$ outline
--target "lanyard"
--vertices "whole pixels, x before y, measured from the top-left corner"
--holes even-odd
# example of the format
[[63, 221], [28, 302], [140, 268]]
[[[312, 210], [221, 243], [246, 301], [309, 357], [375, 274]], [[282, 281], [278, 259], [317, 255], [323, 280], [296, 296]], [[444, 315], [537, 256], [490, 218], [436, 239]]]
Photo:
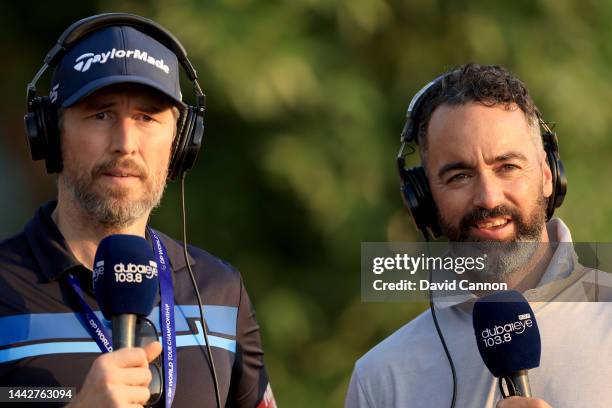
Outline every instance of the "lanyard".
[[[147, 227], [148, 231], [154, 242], [154, 251], [158, 262], [160, 293], [161, 291], [160, 322], [163, 339], [162, 343], [164, 359], [165, 393], [165, 408], [170, 408], [174, 398], [177, 379], [176, 336], [174, 314], [174, 307], [173, 284], [166, 249], [153, 228]], [[83, 291], [75, 277], [70, 272], [67, 276], [67, 281], [76, 293], [82, 306], [86, 329], [96, 342], [103, 353], [112, 351], [112, 338], [104, 325], [84, 299]]]
[[164, 357], [165, 395], [165, 408], [170, 408], [174, 398], [177, 379], [178, 361], [176, 357], [176, 337], [174, 313], [174, 305], [173, 284], [166, 249], [155, 231], [149, 227], [147, 228], [154, 242], [154, 250], [158, 261], [159, 279], [161, 296], [160, 319], [163, 340], [162, 344]]

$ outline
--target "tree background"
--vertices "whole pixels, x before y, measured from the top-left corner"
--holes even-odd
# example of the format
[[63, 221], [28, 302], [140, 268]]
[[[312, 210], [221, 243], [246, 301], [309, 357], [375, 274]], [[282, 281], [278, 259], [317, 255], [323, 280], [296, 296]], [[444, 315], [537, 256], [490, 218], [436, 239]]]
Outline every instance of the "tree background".
[[[2, 208], [0, 231], [3, 238], [18, 232], [40, 203], [55, 196], [54, 177], [45, 175], [43, 162], [30, 162], [21, 121], [25, 108], [25, 86], [37, 70], [49, 48], [69, 24], [88, 15], [112, 11], [132, 12], [154, 19], [172, 31], [187, 48], [208, 98], [205, 145], [186, 183], [190, 242], [226, 259], [242, 271], [261, 325], [268, 369], [278, 403], [285, 407], [341, 407], [355, 359], [425, 309], [425, 305], [406, 303], [360, 303], [360, 243], [364, 241], [420, 241], [401, 203], [394, 161], [407, 105], [416, 90], [445, 70], [466, 62], [504, 65], [525, 81], [546, 119], [557, 123], [562, 158], [569, 178], [568, 197], [556, 214], [569, 224], [575, 241], [607, 241], [612, 221], [611, 151], [612, 51], [612, 3], [589, 0], [522, 0], [511, 2], [432, 0], [324, 0], [258, 1], [251, 0], [91, 1], [5, 2], [0, 13], [0, 30], [3, 40], [0, 74], [0, 157]], [[180, 237], [178, 184], [171, 184], [151, 223], [174, 237]], [[40, 88], [47, 91], [48, 75]], [[186, 83], [183, 94], [191, 97]]]

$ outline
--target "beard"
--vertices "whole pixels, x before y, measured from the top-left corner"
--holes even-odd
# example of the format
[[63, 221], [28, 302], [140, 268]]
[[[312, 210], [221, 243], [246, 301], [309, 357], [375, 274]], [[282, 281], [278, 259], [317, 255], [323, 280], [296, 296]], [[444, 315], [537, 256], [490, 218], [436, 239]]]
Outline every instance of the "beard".
[[[135, 221], [148, 213], [159, 205], [165, 188], [168, 169], [165, 165], [161, 174], [152, 174], [143, 166], [130, 159], [115, 158], [94, 167], [89, 173], [65, 166], [59, 180], [71, 194], [75, 201], [88, 217], [107, 228], [120, 228], [131, 225]], [[142, 193], [136, 198], [130, 199], [131, 187], [114, 187], [104, 186], [96, 183], [103, 175], [117, 168], [127, 170], [131, 174], [137, 175], [143, 185]], [[64, 163], [71, 163], [69, 159]]]
[[[542, 244], [538, 242], [546, 221], [547, 200], [541, 192], [531, 211], [524, 217], [516, 207], [507, 205], [501, 205], [491, 209], [478, 208], [471, 211], [462, 218], [457, 227], [447, 222], [440, 217], [439, 221], [444, 234], [448, 237], [451, 251], [456, 256], [480, 257], [486, 254], [485, 268], [481, 270], [472, 269], [468, 274], [477, 281], [494, 282], [507, 282], [512, 274], [529, 263], [535, 253]], [[510, 216], [516, 231], [514, 236], [508, 241], [485, 241], [472, 236], [470, 230], [475, 223], [491, 217]]]

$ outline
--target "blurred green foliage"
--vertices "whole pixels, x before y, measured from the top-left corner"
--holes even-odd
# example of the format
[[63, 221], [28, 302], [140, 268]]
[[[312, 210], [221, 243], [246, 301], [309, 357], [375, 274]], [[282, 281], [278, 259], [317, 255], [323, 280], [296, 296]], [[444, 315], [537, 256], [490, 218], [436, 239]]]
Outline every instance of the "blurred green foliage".
[[[44, 165], [29, 162], [21, 126], [25, 86], [60, 33], [75, 20], [98, 12], [129, 11], [157, 20], [181, 39], [194, 63], [208, 97], [206, 142], [197, 166], [186, 180], [190, 241], [233, 263], [241, 270], [259, 315], [270, 377], [280, 407], [341, 406], [355, 359], [424, 309], [422, 304], [362, 304], [359, 289], [360, 245], [361, 241], [419, 240], [400, 201], [394, 161], [407, 103], [420, 87], [446, 69], [469, 61], [504, 65], [525, 80], [546, 119], [557, 123], [561, 152], [569, 178], [569, 195], [557, 214], [569, 224], [577, 241], [607, 241], [612, 223], [612, 183], [607, 182], [612, 170], [610, 130], [612, 93], [612, 4], [590, 0], [521, 0], [513, 2], [429, 0], [304, 0], [280, 1], [221, 0], [105, 1], [12, 2], [3, 4], [0, 22], [3, 44], [0, 83], [3, 94], [0, 104], [1, 163], [5, 218], [0, 221], [3, 237], [18, 231], [41, 201], [54, 197], [54, 178], [44, 176]], [[180, 233], [177, 185], [171, 185], [152, 224], [178, 238]]]

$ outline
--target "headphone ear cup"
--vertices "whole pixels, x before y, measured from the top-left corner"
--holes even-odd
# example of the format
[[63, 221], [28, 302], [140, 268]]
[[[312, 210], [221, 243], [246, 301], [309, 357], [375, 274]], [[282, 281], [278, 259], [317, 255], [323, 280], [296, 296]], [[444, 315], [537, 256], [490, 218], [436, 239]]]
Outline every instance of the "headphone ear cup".
[[175, 138], [173, 150], [169, 166], [168, 179], [175, 180], [180, 172], [180, 166], [184, 149], [190, 126], [189, 122], [191, 121], [190, 115], [192, 114], [188, 106], [187, 108], [182, 110], [179, 118], [177, 122], [177, 132]]
[[436, 239], [443, 234], [437, 220], [437, 210], [430, 191], [425, 171], [422, 165], [405, 170], [402, 178], [403, 182], [401, 190], [404, 202], [410, 213], [411, 217], [417, 228], [424, 232], [428, 230]]
[[547, 209], [547, 220], [551, 219], [556, 208], [560, 207], [564, 200], [567, 190], [567, 179], [565, 175], [564, 167], [561, 161], [553, 151], [546, 150], [547, 159], [552, 175], [552, 184], [553, 190], [548, 200]]
[[28, 102], [28, 111], [24, 117], [24, 121], [27, 143], [33, 160], [39, 160], [44, 159], [47, 151], [47, 137], [44, 126], [41, 122], [42, 114], [40, 108], [40, 97], [36, 97], [29, 101]]
[[181, 147], [184, 143], [186, 121], [187, 121], [189, 114], [189, 109], [181, 110], [180, 115], [177, 121], [177, 128], [171, 156], [169, 163], [168, 179], [173, 180], [176, 178], [177, 173], [176, 169], [177, 165], [177, 158], [180, 154]]
[[198, 107], [188, 106], [183, 111], [178, 122], [177, 133], [174, 150], [170, 162], [168, 176], [169, 180], [174, 180], [182, 173], [192, 168], [195, 163], [196, 158], [202, 143], [204, 130], [203, 117], [203, 110], [196, 108]]
[[183, 154], [184, 157], [181, 166], [181, 170], [182, 172], [190, 170], [194, 166], [200, 149], [203, 142], [204, 132], [204, 108], [189, 107], [192, 119], [190, 122], [190, 127], [186, 145]]
[[411, 169], [403, 170], [404, 172], [402, 179], [401, 192], [403, 201], [406, 207], [409, 211], [411, 217], [414, 223], [418, 229], [422, 229], [426, 227], [423, 222], [423, 218], [420, 211], [419, 198], [415, 188], [414, 183], [410, 174]]
[[45, 160], [47, 174], [60, 172], [63, 168], [62, 164], [60, 135], [57, 118], [57, 111], [50, 101], [48, 97], [35, 97], [28, 105], [28, 113], [24, 116], [24, 121], [28, 145], [33, 160]]
[[564, 200], [565, 196], [567, 192], [567, 178], [565, 172], [564, 166], [561, 160], [555, 155], [555, 160], [557, 164], [557, 185], [555, 199], [555, 207], [557, 208], [561, 206]]
[[419, 166], [415, 168], [415, 177], [419, 186], [420, 186], [422, 197], [422, 204], [428, 226], [434, 238], [438, 238], [442, 235], [442, 231], [438, 221], [438, 214], [436, 205], [432, 195], [425, 170], [423, 166]]
[[57, 110], [48, 97], [41, 97], [41, 102], [40, 106], [42, 114], [41, 117], [45, 129], [47, 142], [47, 151], [45, 158], [46, 169], [48, 174], [57, 173], [61, 172], [63, 168], [61, 145], [61, 140], [59, 127]]
[[552, 191], [550, 196], [548, 199], [546, 216], [547, 220], [551, 219], [554, 213], [555, 208], [555, 198], [557, 193], [558, 181], [558, 170], [556, 161], [554, 155], [551, 151], [546, 151], [547, 159], [548, 164], [551, 171], [552, 179]]
[[548, 165], [551, 171], [552, 180], [552, 191], [550, 196], [548, 199], [546, 216], [547, 220], [551, 219], [554, 213], [555, 207], [555, 198], [557, 191], [558, 168], [557, 167], [556, 161], [552, 152], [548, 150], [546, 152]]

